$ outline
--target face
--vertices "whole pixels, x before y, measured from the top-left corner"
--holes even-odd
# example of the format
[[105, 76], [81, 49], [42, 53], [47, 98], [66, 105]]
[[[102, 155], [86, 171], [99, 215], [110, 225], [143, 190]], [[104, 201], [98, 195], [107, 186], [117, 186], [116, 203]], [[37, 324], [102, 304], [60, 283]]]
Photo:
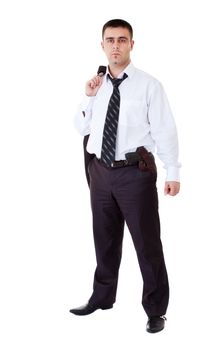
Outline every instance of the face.
[[103, 40], [101, 44], [104, 51], [107, 57], [110, 66], [113, 67], [115, 66], [124, 67], [128, 65], [130, 61], [130, 52], [133, 48], [134, 42], [135, 41], [131, 40], [130, 34], [127, 28], [123, 28], [121, 27], [115, 28], [109, 27], [105, 30]]

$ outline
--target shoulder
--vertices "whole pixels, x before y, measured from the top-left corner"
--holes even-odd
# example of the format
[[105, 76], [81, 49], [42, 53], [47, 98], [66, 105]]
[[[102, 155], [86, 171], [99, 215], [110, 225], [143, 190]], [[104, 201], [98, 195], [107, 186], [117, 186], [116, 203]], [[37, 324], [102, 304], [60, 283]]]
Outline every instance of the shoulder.
[[138, 68], [134, 67], [134, 78], [141, 81], [142, 83], [142, 81], [146, 83], [152, 87], [160, 86], [162, 85], [160, 81], [152, 75], [145, 71]]

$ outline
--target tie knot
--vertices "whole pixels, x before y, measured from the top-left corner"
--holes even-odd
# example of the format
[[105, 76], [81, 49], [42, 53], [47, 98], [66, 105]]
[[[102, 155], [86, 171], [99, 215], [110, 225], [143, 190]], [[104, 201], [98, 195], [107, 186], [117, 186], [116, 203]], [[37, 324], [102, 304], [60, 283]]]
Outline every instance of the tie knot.
[[122, 82], [123, 81], [127, 78], [127, 74], [125, 73], [124, 72], [123, 78], [119, 79], [120, 78], [112, 78], [110, 77], [112, 76], [108, 75], [114, 87], [119, 87], [119, 86]]

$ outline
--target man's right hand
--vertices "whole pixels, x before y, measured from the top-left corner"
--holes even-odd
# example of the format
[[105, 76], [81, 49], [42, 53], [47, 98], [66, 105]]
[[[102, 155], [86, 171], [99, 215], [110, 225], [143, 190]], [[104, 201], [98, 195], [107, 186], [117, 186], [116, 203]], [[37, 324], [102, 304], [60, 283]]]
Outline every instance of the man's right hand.
[[87, 96], [96, 96], [97, 93], [99, 89], [102, 84], [103, 80], [103, 77], [98, 76], [100, 75], [95, 75], [91, 80], [87, 81], [85, 88], [85, 92]]

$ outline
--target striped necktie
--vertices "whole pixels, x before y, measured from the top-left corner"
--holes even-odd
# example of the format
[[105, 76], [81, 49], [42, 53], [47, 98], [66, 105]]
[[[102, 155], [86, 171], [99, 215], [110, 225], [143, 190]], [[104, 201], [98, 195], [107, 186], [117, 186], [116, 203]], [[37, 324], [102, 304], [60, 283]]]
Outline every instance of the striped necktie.
[[111, 166], [115, 159], [116, 141], [118, 123], [120, 104], [120, 97], [119, 86], [123, 80], [127, 78], [127, 74], [125, 72], [123, 78], [119, 79], [115, 78], [113, 79], [108, 75], [113, 85], [113, 91], [109, 101], [105, 122], [104, 126], [103, 135], [101, 155], [101, 159], [106, 165]]

